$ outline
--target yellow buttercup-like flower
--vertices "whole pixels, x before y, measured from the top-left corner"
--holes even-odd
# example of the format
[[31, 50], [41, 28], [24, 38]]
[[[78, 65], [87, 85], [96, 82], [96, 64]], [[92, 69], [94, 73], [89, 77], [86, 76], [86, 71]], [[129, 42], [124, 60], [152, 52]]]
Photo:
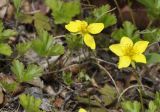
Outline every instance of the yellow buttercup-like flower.
[[136, 42], [133, 46], [133, 43], [131, 39], [127, 37], [122, 37], [122, 38], [119, 44], [114, 44], [109, 47], [110, 50], [114, 53], [119, 56], [119, 59], [118, 68], [123, 68], [127, 67], [132, 63], [130, 62], [135, 62], [146, 63], [146, 57], [142, 54], [146, 49], [149, 43], [148, 41], [140, 41]]
[[78, 112], [87, 112], [85, 109], [81, 108], [80, 108]]
[[104, 24], [102, 23], [94, 23], [87, 25], [89, 24], [85, 21], [75, 20], [77, 21], [71, 21], [69, 24], [65, 25], [65, 28], [69, 31], [73, 33], [78, 33], [82, 35], [83, 37], [84, 43], [89, 47], [92, 49], [95, 49], [96, 47], [95, 41], [92, 35], [89, 34], [97, 34], [101, 32], [104, 28]]

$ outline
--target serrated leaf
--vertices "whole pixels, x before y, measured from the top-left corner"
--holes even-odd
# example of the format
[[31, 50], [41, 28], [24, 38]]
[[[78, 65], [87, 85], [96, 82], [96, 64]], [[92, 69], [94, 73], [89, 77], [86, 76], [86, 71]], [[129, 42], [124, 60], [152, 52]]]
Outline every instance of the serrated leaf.
[[63, 46], [59, 44], [54, 44], [56, 45], [53, 45], [48, 54], [50, 56], [55, 56], [64, 54], [64, 47]]
[[108, 105], [112, 103], [116, 98], [116, 93], [115, 89], [107, 84], [105, 84], [105, 86], [98, 91], [102, 94], [101, 98], [104, 99], [102, 101], [106, 104], [104, 105]]
[[31, 47], [31, 42], [27, 42], [25, 43], [18, 43], [16, 46], [16, 48], [19, 54], [22, 55], [26, 53]]
[[36, 65], [31, 64], [30, 66], [29, 64], [25, 70], [23, 63], [17, 60], [14, 60], [12, 64], [12, 65], [11, 69], [15, 76], [16, 76], [16, 80], [19, 82], [27, 82], [32, 80], [37, 77], [41, 76], [43, 71], [42, 68]]
[[27, 24], [31, 24], [32, 23], [34, 19], [33, 16], [21, 13], [20, 13], [18, 18], [17, 19], [22, 23]]
[[94, 11], [92, 13], [91, 17], [88, 17], [87, 20], [89, 23], [96, 23], [94, 22], [104, 23], [105, 28], [113, 25], [117, 22], [117, 20], [114, 14], [112, 14], [109, 12], [110, 8], [111, 7], [107, 4], [108, 5], [104, 5], [98, 8], [94, 9]]
[[81, 36], [77, 35], [68, 35], [66, 38], [67, 45], [70, 50], [77, 50], [81, 48], [82, 48], [83, 44], [83, 38]]
[[47, 33], [49, 32], [43, 31], [39, 33], [40, 38], [33, 40], [32, 45], [33, 50], [39, 55], [42, 56], [53, 56], [60, 55], [64, 53], [64, 47], [61, 45], [57, 44], [53, 44], [53, 38], [52, 36]]
[[21, 106], [22, 105], [26, 112], [43, 112], [39, 109], [41, 102], [42, 104], [42, 100], [38, 98], [36, 98], [30, 95], [23, 94], [19, 96], [20, 102]]
[[9, 29], [6, 30], [5, 29], [2, 33], [1, 31], [0, 38], [1, 41], [9, 38], [9, 37], [17, 35], [17, 32], [13, 30]]
[[30, 64], [32, 65], [28, 65], [28, 66], [24, 73], [23, 77], [23, 81], [26, 82], [27, 82], [34, 79], [35, 78], [41, 76], [43, 71], [41, 67], [39, 67], [36, 65]]
[[13, 0], [13, 3], [16, 9], [19, 9], [21, 5], [22, 0]]
[[141, 104], [139, 102], [135, 101], [134, 102], [128, 101], [126, 101], [122, 103], [122, 107], [125, 111], [126, 112], [140, 112], [141, 108]]
[[47, 31], [51, 30], [51, 27], [49, 22], [49, 18], [41, 13], [36, 13], [34, 16], [34, 25], [36, 28], [36, 29], [41, 31], [42, 30], [47, 30]]
[[72, 77], [72, 73], [70, 72], [66, 72], [68, 73], [63, 72], [62, 76], [63, 74], [62, 79], [63, 79], [65, 84], [70, 85], [73, 83]]
[[156, 53], [150, 53], [146, 55], [148, 65], [149, 64], [155, 64], [160, 62], [160, 54]]
[[160, 29], [156, 29], [158, 28], [154, 29], [147, 29], [143, 31], [142, 31], [141, 35], [142, 33], [145, 41], [146, 40], [150, 42], [151, 43], [155, 42], [159, 42], [160, 40]]
[[149, 104], [149, 109], [145, 112], [156, 112], [157, 108], [157, 107], [153, 101], [150, 101]]
[[12, 63], [11, 69], [14, 74], [15, 76], [16, 74], [16, 78], [18, 82], [22, 82], [23, 81], [24, 67], [23, 63], [17, 60], [14, 60]]
[[47, 7], [48, 6], [51, 8], [52, 12], [52, 16], [54, 17], [55, 23], [55, 24], [59, 24], [68, 23], [70, 20], [71, 22], [71, 19], [80, 13], [80, 2], [79, 0], [75, 0], [67, 2], [65, 2], [61, 0], [46, 0]]
[[4, 89], [8, 92], [14, 92], [16, 89], [18, 85], [19, 84], [15, 82], [9, 83], [7, 81], [3, 80], [1, 80], [0, 83]]
[[158, 0], [136, 0], [145, 6], [147, 10], [149, 17], [151, 17], [151, 19], [159, 19], [160, 17], [160, 1]]
[[12, 50], [10, 46], [8, 44], [0, 43], [0, 54], [7, 55], [5, 56], [10, 56], [12, 54]]
[[111, 38], [112, 36], [115, 40], [120, 41], [122, 37], [126, 36], [132, 39], [134, 42], [140, 40], [140, 34], [139, 34], [137, 29], [131, 22], [127, 21], [125, 21], [122, 26], [124, 27], [119, 29], [118, 29], [113, 32], [112, 31]]
[[9, 38], [9, 37], [17, 35], [17, 32], [13, 30], [9, 29], [4, 30], [6, 29], [4, 29], [3, 23], [0, 19], [0, 42], [4, 40]]

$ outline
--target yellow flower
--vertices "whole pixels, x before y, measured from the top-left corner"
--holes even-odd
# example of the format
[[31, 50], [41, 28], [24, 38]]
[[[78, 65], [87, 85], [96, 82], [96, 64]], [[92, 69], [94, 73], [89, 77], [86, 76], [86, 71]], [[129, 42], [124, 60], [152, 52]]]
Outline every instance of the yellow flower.
[[78, 112], [87, 112], [85, 109], [81, 108], [80, 108]]
[[104, 24], [102, 23], [94, 23], [87, 25], [89, 24], [85, 21], [75, 20], [77, 21], [71, 21], [69, 24], [65, 25], [65, 28], [69, 31], [73, 33], [78, 33], [82, 35], [83, 37], [84, 43], [89, 47], [92, 49], [95, 49], [96, 47], [95, 41], [92, 35], [89, 34], [97, 34], [101, 32], [104, 28]]
[[118, 68], [123, 68], [127, 67], [132, 63], [130, 62], [135, 62], [146, 63], [146, 57], [142, 54], [146, 49], [149, 43], [148, 41], [140, 41], [136, 42], [133, 46], [133, 43], [131, 39], [127, 37], [122, 37], [121, 42], [120, 40], [120, 44], [114, 44], [109, 47], [110, 50], [114, 53], [119, 56], [119, 59]]

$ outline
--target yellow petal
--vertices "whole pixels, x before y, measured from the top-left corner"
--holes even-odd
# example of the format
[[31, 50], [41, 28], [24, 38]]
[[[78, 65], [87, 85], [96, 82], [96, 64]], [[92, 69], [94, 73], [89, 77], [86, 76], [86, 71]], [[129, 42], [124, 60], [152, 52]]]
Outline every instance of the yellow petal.
[[85, 109], [81, 108], [80, 108], [78, 112], [87, 112]]
[[133, 46], [133, 42], [130, 38], [126, 37], [122, 37], [120, 43], [122, 46], [127, 47], [132, 47]]
[[89, 24], [89, 26], [87, 28], [88, 32], [90, 32], [92, 34], [97, 34], [101, 32], [104, 28], [104, 24], [102, 23], [91, 23], [93, 24]]
[[84, 42], [86, 45], [92, 49], [95, 49], [96, 45], [93, 37], [89, 34], [85, 34], [84, 37]]
[[138, 41], [138, 43], [137, 41], [133, 47], [133, 49], [135, 53], [143, 53], [146, 49], [149, 43], [148, 41]]
[[133, 56], [132, 55], [132, 60], [136, 61], [134, 62], [146, 63], [146, 57], [142, 54], [137, 54]]
[[120, 44], [114, 44], [110, 46], [109, 49], [114, 53], [119, 56], [123, 56], [124, 54]]
[[126, 56], [121, 56], [119, 59], [118, 68], [124, 68], [128, 67], [131, 63], [131, 61], [130, 57]]
[[71, 21], [69, 24], [65, 25], [65, 28], [69, 31], [74, 33], [79, 32], [83, 29], [81, 28], [86, 28], [88, 24], [86, 23], [88, 22], [77, 20], [75, 21]]

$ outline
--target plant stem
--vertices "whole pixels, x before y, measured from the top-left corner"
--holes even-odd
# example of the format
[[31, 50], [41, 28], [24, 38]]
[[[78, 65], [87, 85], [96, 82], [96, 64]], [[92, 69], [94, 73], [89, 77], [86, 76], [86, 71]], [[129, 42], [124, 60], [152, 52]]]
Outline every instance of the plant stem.
[[151, 27], [152, 23], [153, 25], [153, 20], [150, 20], [147, 26], [147, 28]]
[[123, 17], [119, 6], [117, 0], [114, 0], [116, 6], [120, 15], [121, 21], [123, 21]]
[[134, 69], [134, 73], [139, 86], [139, 90], [141, 90], [139, 92], [141, 104], [142, 112], [144, 112], [144, 106], [143, 103], [144, 105], [142, 93], [144, 91], [142, 90], [143, 86], [142, 83], [138, 76], [138, 74], [136, 70], [137, 69]]
[[133, 24], [136, 26], [136, 23], [134, 18], [133, 11], [131, 7], [132, 3], [130, 0], [128, 0], [129, 11], [130, 13]]

